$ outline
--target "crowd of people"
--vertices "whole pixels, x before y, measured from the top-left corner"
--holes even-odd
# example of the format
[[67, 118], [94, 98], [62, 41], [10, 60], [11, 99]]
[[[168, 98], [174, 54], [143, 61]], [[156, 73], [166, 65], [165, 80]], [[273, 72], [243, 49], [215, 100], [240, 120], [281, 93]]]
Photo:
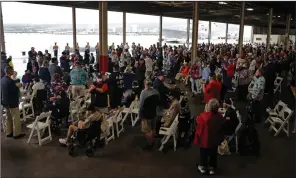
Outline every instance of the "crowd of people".
[[[200, 96], [200, 102], [205, 104], [205, 111], [195, 118], [197, 125], [194, 143], [200, 146], [201, 161], [198, 168], [200, 172], [214, 174], [217, 166], [217, 148], [223, 140], [223, 136], [233, 134], [238, 123], [238, 119], [226, 94], [237, 90], [237, 99], [243, 101], [252, 100], [256, 122], [260, 122], [262, 118], [261, 102], [265, 96], [272, 102], [274, 85], [276, 74], [288, 79], [288, 85], [295, 88], [295, 47], [291, 46], [288, 51], [283, 45], [273, 45], [268, 49], [262, 44], [253, 45], [249, 44], [243, 45], [242, 55], [238, 55], [238, 45], [230, 44], [198, 44], [198, 57], [192, 57], [190, 48], [184, 44], [178, 46], [158, 45], [152, 45], [147, 49], [138, 44], [132, 43], [131, 48], [128, 43], [115, 46], [114, 42], [109, 48], [109, 71], [104, 73], [98, 70], [100, 65], [87, 47], [83, 58], [78, 47], [72, 55], [67, 45], [58, 60], [58, 49], [57, 44], [53, 47], [54, 53], [53, 58], [48, 50], [36, 52], [33, 46], [28, 53], [29, 58], [26, 71], [21, 80], [16, 78], [17, 74], [13, 69], [12, 59], [6, 57], [5, 53], [1, 52], [2, 103], [7, 117], [6, 136], [18, 139], [26, 135], [21, 132], [20, 112], [18, 107], [21, 100], [20, 89], [43, 91], [44, 97], [36, 97], [36, 113], [41, 113], [44, 108], [52, 109], [52, 119], [59, 118], [69, 115], [70, 102], [85, 96], [88, 92], [91, 96], [91, 105], [87, 108], [88, 112], [76, 125], [70, 124], [66, 138], [59, 139], [60, 143], [66, 145], [73, 134], [77, 129], [87, 129], [92, 121], [104, 120], [103, 114], [109, 114], [109, 109], [116, 110], [124, 105], [128, 107], [135, 98], [139, 98], [139, 117], [141, 121], [141, 129], [145, 134], [148, 144], [143, 150], [152, 150], [159, 132], [160, 127], [170, 127], [176, 116], [181, 115], [184, 108], [188, 108], [188, 104], [180, 102], [181, 91], [175, 85], [183, 81], [191, 90], [192, 97]], [[222, 103], [226, 111], [224, 117], [217, 111]], [[132, 94], [127, 96], [130, 90]], [[185, 129], [181, 125], [179, 129]], [[100, 131], [106, 128], [101, 127]]]

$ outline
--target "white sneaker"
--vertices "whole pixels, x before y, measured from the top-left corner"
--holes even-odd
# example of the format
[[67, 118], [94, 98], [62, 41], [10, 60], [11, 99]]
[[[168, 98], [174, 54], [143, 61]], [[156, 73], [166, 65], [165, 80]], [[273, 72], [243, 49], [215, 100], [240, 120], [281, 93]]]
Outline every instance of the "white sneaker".
[[202, 166], [198, 166], [198, 170], [203, 174], [207, 173], [206, 172], [205, 168]]
[[209, 168], [209, 173], [210, 175], [214, 175], [215, 173], [214, 168], [209, 167], [211, 168]]
[[60, 138], [59, 141], [61, 144], [67, 145], [67, 140], [64, 138]]

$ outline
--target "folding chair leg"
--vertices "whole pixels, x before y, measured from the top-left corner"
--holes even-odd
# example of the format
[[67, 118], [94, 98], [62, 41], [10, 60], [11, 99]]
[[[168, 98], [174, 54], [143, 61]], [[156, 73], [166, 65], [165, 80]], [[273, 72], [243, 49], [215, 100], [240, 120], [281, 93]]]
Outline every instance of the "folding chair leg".
[[176, 135], [177, 134], [173, 134], [174, 144], [174, 151], [176, 151], [177, 144]]
[[119, 136], [119, 129], [118, 122], [116, 122], [115, 126], [116, 124], [116, 131], [117, 133], [116, 132], [118, 138]]
[[27, 142], [29, 144], [33, 135], [33, 134], [35, 130], [33, 127], [31, 130], [31, 132]]
[[165, 138], [163, 142], [162, 140], [162, 144], [160, 148], [159, 147], [159, 151], [163, 151], [161, 150], [165, 147], [164, 146], [167, 142], [171, 136], [170, 134], [169, 136], [165, 136]]
[[50, 123], [48, 127], [49, 137], [50, 141], [52, 141], [52, 136], [51, 132]]
[[236, 152], [238, 155], [238, 138], [236, 134], [235, 138]]
[[41, 136], [39, 128], [37, 128], [37, 133], [39, 145], [40, 147], [42, 145], [41, 138]]

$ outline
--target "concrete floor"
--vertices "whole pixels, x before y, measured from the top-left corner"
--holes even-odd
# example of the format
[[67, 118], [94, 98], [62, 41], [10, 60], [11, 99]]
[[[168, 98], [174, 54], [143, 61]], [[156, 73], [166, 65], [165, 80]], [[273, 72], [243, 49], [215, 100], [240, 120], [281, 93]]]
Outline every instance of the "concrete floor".
[[[36, 144], [26, 144], [28, 135], [23, 139], [19, 140], [7, 139], [2, 132], [1, 139], [1, 155], [2, 177], [84, 177], [121, 178], [125, 177], [134, 178], [178, 178], [182, 177], [187, 178], [195, 178], [202, 175], [197, 171], [196, 165], [199, 159], [199, 150], [196, 146], [189, 149], [180, 148], [175, 152], [170, 148], [166, 154], [157, 150], [150, 152], [142, 151], [141, 145], [145, 142], [139, 125], [134, 128], [126, 124], [125, 133], [105, 147], [97, 150], [93, 158], [88, 158], [83, 151], [76, 157], [70, 157], [66, 148], [60, 147], [58, 141], [58, 137], [54, 137], [53, 141], [41, 147]], [[295, 133], [288, 138], [284, 135], [280, 135], [276, 137], [269, 133], [267, 127], [261, 124], [257, 126], [259, 132], [262, 149], [262, 156], [258, 158], [252, 157], [242, 157], [233, 153], [231, 156], [219, 156], [217, 175], [210, 177], [235, 177], [240, 178], [261, 177], [278, 178], [283, 177], [287, 178], [295, 177]], [[195, 97], [194, 99], [190, 99], [190, 105], [193, 115], [198, 115], [204, 108]], [[241, 103], [236, 103], [237, 108], [245, 110], [245, 104]]]

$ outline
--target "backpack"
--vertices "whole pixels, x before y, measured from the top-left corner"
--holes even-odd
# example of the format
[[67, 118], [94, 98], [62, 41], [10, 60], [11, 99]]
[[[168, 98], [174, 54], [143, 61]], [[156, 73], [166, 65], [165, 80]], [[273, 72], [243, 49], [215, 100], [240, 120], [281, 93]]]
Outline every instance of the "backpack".
[[242, 130], [241, 135], [238, 142], [238, 150], [241, 156], [250, 155], [259, 156], [260, 154], [260, 144], [258, 132], [256, 128], [252, 126], [247, 126]]

